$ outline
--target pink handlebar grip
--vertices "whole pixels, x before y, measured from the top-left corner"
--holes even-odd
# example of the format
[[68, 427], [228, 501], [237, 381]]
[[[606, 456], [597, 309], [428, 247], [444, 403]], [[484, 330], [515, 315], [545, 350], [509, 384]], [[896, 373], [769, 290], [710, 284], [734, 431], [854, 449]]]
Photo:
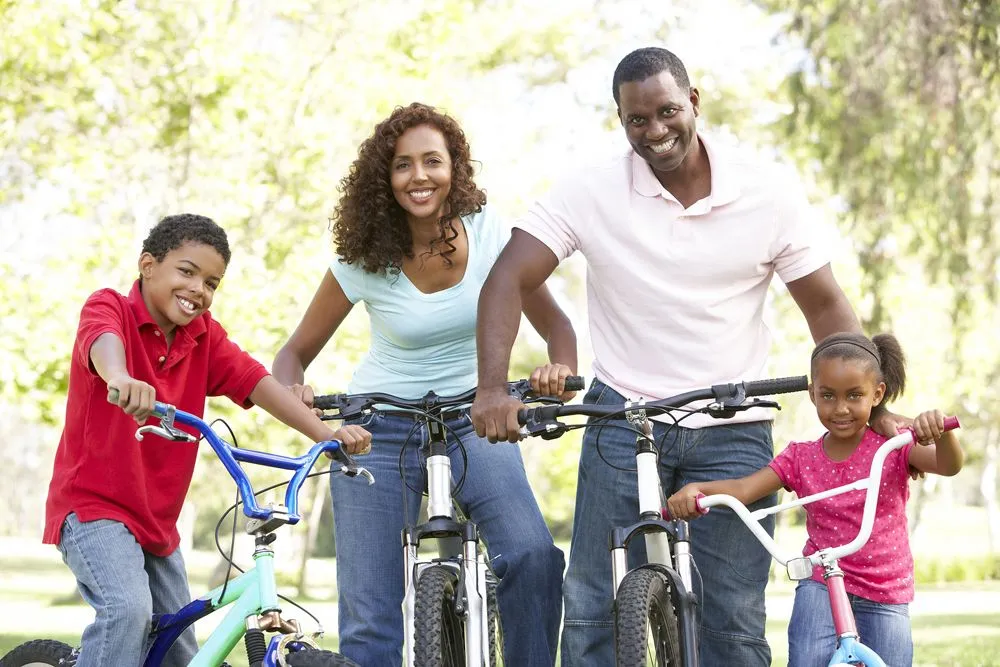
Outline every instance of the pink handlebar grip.
[[702, 507], [700, 500], [706, 496], [700, 493], [695, 497], [695, 502], [696, 508], [700, 514], [704, 515], [709, 513], [710, 509], [706, 507]]
[[962, 427], [957, 416], [949, 416], [944, 418], [944, 430], [948, 431]]

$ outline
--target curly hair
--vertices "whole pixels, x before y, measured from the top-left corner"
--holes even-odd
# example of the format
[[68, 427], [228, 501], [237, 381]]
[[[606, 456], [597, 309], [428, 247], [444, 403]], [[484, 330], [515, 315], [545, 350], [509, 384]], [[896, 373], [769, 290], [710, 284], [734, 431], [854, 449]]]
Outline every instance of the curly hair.
[[451, 186], [446, 202], [445, 213], [438, 222], [440, 236], [430, 245], [443, 244], [448, 248], [441, 254], [447, 263], [452, 263], [447, 256], [456, 250], [452, 242], [458, 235], [449, 223], [454, 218], [480, 212], [486, 201], [486, 194], [475, 185], [469, 144], [459, 124], [452, 118], [425, 104], [413, 103], [406, 107], [398, 107], [374, 128], [373, 133], [359, 147], [358, 156], [340, 182], [341, 198], [331, 218], [335, 249], [345, 264], [358, 264], [368, 273], [398, 275], [404, 258], [413, 258], [413, 241], [404, 211], [394, 197], [391, 186], [390, 164], [399, 138], [408, 129], [422, 125], [429, 125], [440, 131], [444, 137], [452, 163]]
[[142, 246], [142, 253], [150, 253], [158, 262], [162, 262], [168, 253], [178, 248], [186, 242], [192, 242], [211, 246], [220, 254], [227, 266], [231, 257], [231, 253], [226, 233], [218, 224], [208, 217], [192, 214], [180, 214], [164, 217], [151, 229]]

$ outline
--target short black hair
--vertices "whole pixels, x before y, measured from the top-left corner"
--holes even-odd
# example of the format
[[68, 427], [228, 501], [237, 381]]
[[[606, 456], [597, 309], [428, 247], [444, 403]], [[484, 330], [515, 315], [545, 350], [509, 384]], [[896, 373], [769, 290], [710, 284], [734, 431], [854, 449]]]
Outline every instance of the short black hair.
[[690, 80], [683, 62], [673, 53], [666, 49], [657, 47], [645, 47], [633, 51], [624, 57], [617, 66], [613, 78], [613, 95], [616, 105], [620, 105], [620, 88], [622, 84], [627, 82], [642, 81], [663, 71], [669, 71], [677, 84], [682, 90], [690, 90]]
[[192, 214], [179, 214], [165, 217], [152, 228], [143, 243], [142, 252], [149, 253], [158, 261], [163, 261], [168, 253], [178, 248], [186, 242], [192, 242], [212, 246], [222, 257], [227, 267], [231, 257], [231, 253], [226, 233], [218, 224], [208, 217]]

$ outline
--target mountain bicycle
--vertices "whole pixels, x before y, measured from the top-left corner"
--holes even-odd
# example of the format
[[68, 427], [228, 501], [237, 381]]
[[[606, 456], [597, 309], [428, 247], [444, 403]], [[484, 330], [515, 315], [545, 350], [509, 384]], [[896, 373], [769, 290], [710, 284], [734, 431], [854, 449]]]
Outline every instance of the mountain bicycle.
[[[496, 596], [497, 581], [482, 544], [476, 524], [465, 517], [454, 497], [463, 480], [453, 481], [451, 460], [448, 454], [447, 420], [474, 402], [476, 390], [455, 396], [443, 397], [431, 392], [419, 399], [407, 399], [380, 393], [323, 395], [314, 397], [313, 407], [325, 410], [324, 419], [353, 419], [379, 413], [399, 415], [401, 411], [413, 418], [416, 426], [427, 430], [428, 438], [419, 451], [425, 463], [424, 493], [427, 497], [427, 521], [417, 525], [409, 524], [402, 528], [404, 575], [404, 653], [407, 667], [493, 667], [503, 663], [503, 632]], [[509, 394], [525, 402], [559, 402], [555, 398], [536, 396], [527, 380], [508, 383]], [[438, 539], [436, 556], [427, 556], [421, 548], [428, 539]], [[570, 376], [565, 385], [567, 390], [577, 390], [583, 387], [582, 378]], [[400, 456], [400, 473], [405, 481], [402, 460], [404, 450]]]
[[[224, 607], [233, 606], [203, 644], [189, 665], [193, 667], [220, 667], [242, 637], [245, 644], [248, 662], [251, 667], [270, 667], [278, 665], [294, 667], [358, 667], [355, 663], [336, 653], [320, 649], [315, 640], [323, 631], [310, 636], [303, 633], [297, 620], [283, 618], [276, 584], [273, 545], [277, 537], [275, 531], [283, 525], [299, 523], [298, 492], [320, 456], [327, 454], [339, 464], [341, 473], [375, 482], [369, 472], [358, 466], [336, 440], [314, 444], [303, 456], [291, 457], [234, 447], [222, 439], [201, 418], [157, 401], [153, 415], [159, 418], [159, 424], [142, 426], [136, 432], [137, 441], [151, 434], [171, 441], [196, 442], [200, 439], [177, 424], [191, 427], [207, 441], [236, 484], [247, 521], [246, 532], [254, 537], [254, 566], [174, 613], [153, 616], [144, 667], [158, 667], [177, 638], [193, 623]], [[79, 651], [59, 641], [39, 639], [21, 644], [0, 659], [0, 667], [24, 667], [30, 665], [74, 665]], [[254, 490], [240, 462], [294, 471], [287, 486], [283, 505], [270, 503], [262, 508], [257, 502]], [[108, 401], [117, 404], [117, 390], [111, 389]], [[265, 633], [273, 633], [268, 643]]]
[[[884, 463], [889, 454], [915, 441], [915, 432], [911, 429], [907, 429], [881, 445], [874, 455], [868, 476], [835, 488], [774, 506], [752, 512], [741, 502], [733, 496], [721, 494], [697, 497], [696, 506], [700, 512], [707, 513], [711, 507], [726, 506], [734, 511], [776, 561], [785, 566], [789, 578], [795, 581], [812, 578], [815, 567], [822, 567], [831, 607], [836, 637], [836, 644], [828, 667], [849, 667], [855, 665], [870, 667], [886, 667], [886, 663], [870, 648], [861, 642], [849, 598], [844, 583], [844, 574], [837, 564], [838, 559], [851, 555], [861, 549], [869, 540], [873, 527]], [[843, 545], [821, 549], [808, 556], [782, 554], [776, 544], [759, 523], [764, 517], [855, 490], [866, 490], [861, 526], [856, 537]], [[961, 427], [957, 417], [946, 417], [943, 430], [950, 430]]]
[[[522, 409], [518, 416], [522, 435], [555, 438], [573, 428], [600, 427], [606, 419], [623, 415], [636, 435], [635, 455], [638, 492], [638, 521], [632, 525], [613, 527], [610, 537], [614, 599], [613, 606], [616, 662], [619, 667], [698, 665], [698, 599], [693, 586], [692, 572], [696, 569], [691, 552], [689, 524], [682, 520], [670, 520], [664, 516], [665, 498], [659, 475], [659, 452], [648, 417], [677, 411], [707, 414], [716, 418], [729, 418], [737, 412], [756, 407], [780, 408], [776, 402], [748, 398], [807, 390], [809, 380], [804, 376], [717, 385], [654, 401], [629, 401], [619, 405], [556, 405]], [[627, 561], [629, 544], [640, 535], [644, 538], [648, 562], [630, 570]], [[591, 418], [583, 425], [564, 424], [557, 418], [580, 414]], [[689, 403], [708, 400], [706, 405], [696, 408], [685, 408]]]

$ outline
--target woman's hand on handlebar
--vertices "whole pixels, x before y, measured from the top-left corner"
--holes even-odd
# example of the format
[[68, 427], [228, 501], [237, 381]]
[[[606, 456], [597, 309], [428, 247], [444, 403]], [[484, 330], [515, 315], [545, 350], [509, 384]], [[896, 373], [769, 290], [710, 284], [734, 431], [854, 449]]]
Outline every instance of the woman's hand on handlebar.
[[[349, 454], [360, 455], [368, 454], [371, 450], [371, 443], [372, 435], [365, 429], [358, 425], [345, 425], [333, 432], [332, 438], [340, 441], [343, 447]], [[337, 458], [330, 452], [325, 453], [329, 459]]]
[[705, 495], [701, 487], [696, 483], [691, 483], [684, 486], [667, 500], [667, 506], [671, 519], [678, 519], [689, 520], [697, 518], [706, 513], [700, 510], [697, 503], [697, 499]]
[[533, 371], [529, 379], [532, 388], [539, 396], [553, 396], [564, 402], [569, 401], [576, 395], [576, 391], [569, 391], [565, 390], [566, 378], [574, 374], [572, 369], [565, 364], [552, 363], [539, 366]]
[[489, 442], [494, 443], [502, 441], [517, 442], [519, 438], [518, 410], [523, 408], [523, 403], [508, 394], [506, 386], [502, 386], [494, 389], [479, 389], [470, 411], [470, 416], [478, 436], [487, 438]]

